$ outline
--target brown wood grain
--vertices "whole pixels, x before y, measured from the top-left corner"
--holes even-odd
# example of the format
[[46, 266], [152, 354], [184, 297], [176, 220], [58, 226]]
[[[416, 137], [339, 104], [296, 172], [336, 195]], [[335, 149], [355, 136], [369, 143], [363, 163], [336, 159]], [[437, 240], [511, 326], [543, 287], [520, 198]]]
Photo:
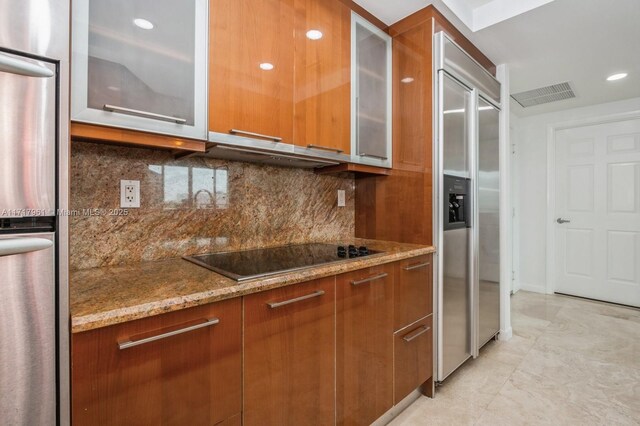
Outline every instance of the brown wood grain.
[[[335, 416], [335, 276], [249, 295], [244, 298], [244, 425], [333, 425]], [[323, 295], [271, 309], [266, 303], [285, 301], [319, 291], [324, 291]]]
[[[294, 9], [293, 0], [210, 0], [209, 81], [209, 130], [227, 134], [232, 128], [282, 138], [285, 143], [293, 143], [294, 33]], [[275, 65], [272, 70], [263, 70], [259, 66], [262, 62]]]
[[[336, 322], [337, 338], [336, 356], [337, 362], [337, 425], [369, 425], [393, 406], [393, 265], [389, 264], [369, 268], [337, 276], [336, 281], [337, 318]], [[385, 278], [353, 286], [352, 281], [374, 276], [383, 273], [388, 273]]]
[[449, 21], [432, 5], [430, 5], [422, 9], [393, 24], [389, 29], [389, 33], [394, 37], [407, 31], [416, 26], [424, 25], [428, 21], [434, 19], [434, 33], [444, 31], [471, 56], [495, 76], [495, 64], [485, 55], [470, 41]]
[[[394, 340], [394, 404], [398, 403], [413, 391], [421, 386], [427, 382], [432, 377], [433, 341], [432, 316], [429, 316], [396, 333]], [[411, 341], [406, 341], [405, 337], [409, 338], [422, 330], [429, 326], [429, 330], [421, 334]], [[428, 388], [425, 392], [429, 392]]]
[[[342, 150], [346, 154], [350, 154], [350, 122], [351, 38], [351, 18], [349, 8], [339, 1], [333, 0], [294, 0], [295, 10], [295, 48], [294, 131], [293, 143], [305, 147], [311, 144]], [[322, 31], [322, 38], [313, 41], [305, 35], [310, 30]]]
[[[203, 306], [174, 312], [76, 334], [72, 338], [72, 418], [74, 425], [151, 425], [217, 424], [241, 412], [241, 300], [238, 298]], [[117, 342], [154, 335], [200, 323], [209, 318], [219, 318], [219, 324], [137, 346], [120, 350]]]
[[138, 131], [102, 126], [76, 122], [71, 122], [70, 132], [72, 140], [80, 141], [84, 140], [96, 142], [103, 142], [111, 144], [177, 150], [182, 151], [201, 152], [205, 151], [206, 142], [198, 140], [181, 138], [171, 136], [155, 134]]
[[[432, 255], [427, 255], [419, 257], [403, 260], [395, 264], [395, 269], [396, 275], [394, 285], [394, 330], [398, 330], [432, 313], [433, 311], [433, 299], [432, 278], [433, 274]], [[410, 268], [428, 263], [428, 265], [413, 269], [408, 270], [404, 268]]]

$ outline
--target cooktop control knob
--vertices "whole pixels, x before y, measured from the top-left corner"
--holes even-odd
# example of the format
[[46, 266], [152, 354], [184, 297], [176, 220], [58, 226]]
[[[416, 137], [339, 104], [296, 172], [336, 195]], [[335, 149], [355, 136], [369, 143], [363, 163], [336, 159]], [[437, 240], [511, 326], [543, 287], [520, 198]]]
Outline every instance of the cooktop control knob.
[[369, 255], [369, 251], [367, 247], [365, 246], [361, 246], [358, 248], [358, 252], [360, 256], [364, 256]]
[[346, 249], [344, 246], [338, 246], [337, 251], [338, 258], [339, 257], [346, 257], [347, 254]]

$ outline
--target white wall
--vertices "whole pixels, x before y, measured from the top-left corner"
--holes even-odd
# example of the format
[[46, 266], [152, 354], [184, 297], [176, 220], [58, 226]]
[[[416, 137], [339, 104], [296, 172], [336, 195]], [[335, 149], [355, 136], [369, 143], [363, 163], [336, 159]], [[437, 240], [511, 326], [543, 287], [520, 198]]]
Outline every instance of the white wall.
[[596, 119], [606, 116], [640, 110], [640, 97], [627, 100], [609, 103], [522, 118], [518, 119], [515, 128], [516, 155], [512, 177], [517, 193], [513, 201], [516, 208], [517, 225], [514, 253], [520, 258], [513, 263], [517, 266], [516, 275], [518, 282], [515, 286], [524, 290], [546, 292], [546, 220], [547, 198], [547, 133], [550, 126], [577, 120]]

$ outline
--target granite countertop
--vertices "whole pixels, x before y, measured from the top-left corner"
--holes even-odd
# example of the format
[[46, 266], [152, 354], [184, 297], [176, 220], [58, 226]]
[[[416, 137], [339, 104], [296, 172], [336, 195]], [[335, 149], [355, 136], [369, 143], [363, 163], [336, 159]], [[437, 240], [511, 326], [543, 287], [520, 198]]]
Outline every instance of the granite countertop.
[[361, 258], [349, 259], [333, 263], [256, 279], [240, 283], [180, 258], [146, 262], [131, 265], [102, 267], [72, 271], [70, 282], [70, 304], [73, 333], [85, 331], [168, 312], [196, 306], [257, 292], [391, 262], [434, 252], [434, 247], [428, 246], [359, 239], [349, 239], [335, 244], [367, 245], [370, 249], [383, 252]]

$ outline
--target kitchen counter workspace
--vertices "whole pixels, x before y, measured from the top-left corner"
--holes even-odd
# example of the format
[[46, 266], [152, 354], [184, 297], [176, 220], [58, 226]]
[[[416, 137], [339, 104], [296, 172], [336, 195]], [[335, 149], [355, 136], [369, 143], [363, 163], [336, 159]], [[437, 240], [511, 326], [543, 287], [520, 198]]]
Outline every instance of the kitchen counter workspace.
[[180, 258], [146, 262], [132, 265], [102, 267], [72, 271], [70, 283], [70, 303], [73, 333], [81, 332], [138, 319], [285, 286], [432, 253], [436, 250], [431, 246], [398, 243], [364, 239], [351, 239], [331, 243], [344, 245], [367, 246], [372, 250], [382, 252], [355, 258], [242, 282], [236, 281]]

